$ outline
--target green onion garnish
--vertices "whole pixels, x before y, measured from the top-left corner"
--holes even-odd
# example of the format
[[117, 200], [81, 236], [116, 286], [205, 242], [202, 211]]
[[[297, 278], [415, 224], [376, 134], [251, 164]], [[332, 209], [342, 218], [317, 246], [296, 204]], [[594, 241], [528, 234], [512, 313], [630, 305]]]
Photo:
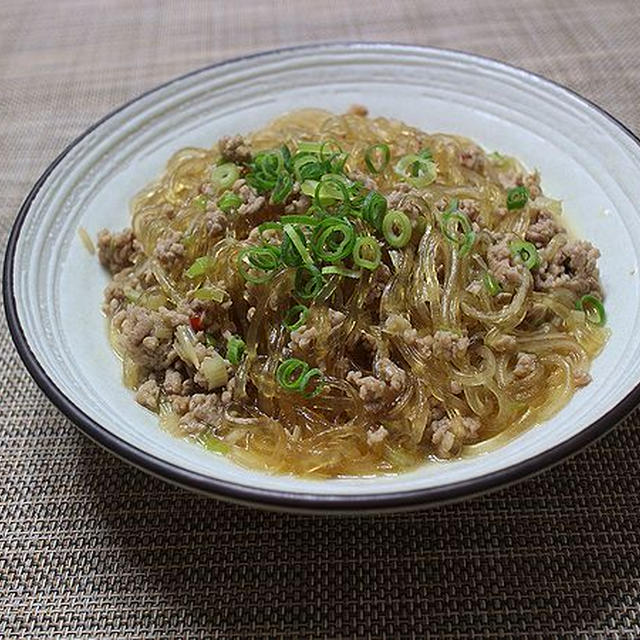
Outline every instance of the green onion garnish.
[[581, 297], [575, 304], [576, 309], [584, 312], [587, 321], [598, 326], [603, 326], [606, 322], [606, 315], [604, 307], [601, 301], [593, 295], [588, 294]]
[[522, 209], [525, 206], [529, 198], [529, 192], [527, 188], [523, 186], [519, 186], [508, 190], [506, 203], [508, 210]]
[[388, 166], [390, 159], [390, 150], [388, 145], [383, 143], [371, 145], [365, 152], [365, 162], [369, 171], [375, 174], [381, 173]]
[[193, 199], [192, 204], [198, 208], [202, 210], [205, 210], [207, 205], [207, 197], [204, 195], [200, 195]]
[[[324, 387], [324, 377], [321, 371], [315, 367], [305, 372], [299, 384], [298, 391], [306, 398], [311, 398], [316, 396], [321, 392]], [[315, 378], [318, 381], [312, 382]]]
[[257, 154], [249, 165], [249, 172], [246, 179], [249, 185], [253, 187], [260, 193], [267, 191], [273, 190], [280, 175], [285, 169], [285, 148], [287, 154], [289, 150], [284, 147], [281, 149], [261, 152]]
[[298, 224], [308, 226], [314, 226], [318, 224], [319, 220], [311, 216], [307, 215], [284, 215], [280, 217], [280, 222], [284, 224], [286, 223], [291, 224]]
[[320, 142], [304, 141], [300, 141], [298, 144], [298, 151], [300, 152], [312, 154], [319, 154], [324, 143]]
[[314, 254], [316, 258], [322, 261], [332, 263], [340, 261], [350, 255], [353, 249], [356, 236], [355, 231], [351, 223], [344, 219], [335, 217], [326, 217], [314, 230], [311, 245]]
[[281, 387], [288, 391], [293, 391], [301, 394], [307, 398], [311, 398], [319, 394], [322, 390], [324, 386], [324, 377], [321, 371], [316, 368], [309, 368], [309, 365], [305, 362], [296, 358], [289, 358], [281, 363], [276, 370], [276, 380]]
[[352, 253], [353, 261], [356, 266], [370, 270], [375, 270], [379, 265], [381, 261], [381, 249], [377, 240], [370, 236], [361, 236], [356, 239]]
[[225, 163], [214, 168], [211, 172], [210, 178], [213, 188], [218, 192], [230, 188], [239, 177], [239, 169], [234, 163]]
[[382, 224], [382, 232], [389, 245], [395, 248], [401, 248], [407, 245], [411, 238], [412, 229], [410, 220], [403, 212], [396, 210], [389, 210], [384, 217]]
[[298, 391], [305, 375], [309, 370], [309, 365], [305, 362], [296, 358], [289, 358], [281, 363], [276, 370], [276, 380], [281, 387], [288, 391]]
[[362, 217], [377, 230], [380, 231], [382, 227], [382, 223], [387, 210], [387, 201], [385, 197], [375, 191], [371, 191], [366, 197], [363, 203], [362, 210]]
[[301, 183], [307, 180], [319, 180], [327, 171], [316, 155], [308, 154], [303, 152], [299, 152], [293, 157], [292, 162], [293, 171], [296, 178]]
[[333, 266], [326, 266], [321, 269], [321, 273], [324, 275], [337, 275], [357, 279], [361, 276], [361, 272], [349, 269], [339, 266], [331, 265]]
[[313, 197], [314, 203], [319, 207], [330, 205], [335, 200], [342, 201], [348, 203], [350, 202], [350, 195], [347, 184], [345, 184], [345, 180], [339, 178], [343, 177], [332, 174], [325, 174], [317, 184]]
[[294, 331], [304, 325], [308, 316], [309, 310], [305, 305], [299, 304], [288, 309], [284, 316], [283, 323], [286, 328], [291, 331]]
[[[260, 284], [268, 281], [273, 275], [273, 273], [279, 265], [280, 255], [279, 250], [272, 246], [268, 245], [260, 247], [251, 247], [243, 249], [238, 255], [237, 262], [238, 269], [241, 275], [248, 281], [255, 284]], [[250, 269], [258, 274], [250, 273]]]
[[305, 264], [297, 268], [294, 280], [294, 292], [300, 299], [307, 300], [316, 297], [324, 285], [325, 281], [320, 270], [314, 265], [309, 265]]
[[219, 199], [217, 203], [218, 208], [225, 213], [227, 213], [234, 209], [237, 209], [243, 202], [242, 198], [236, 194], [230, 191], [225, 191]]
[[233, 365], [238, 365], [245, 351], [246, 347], [245, 341], [236, 336], [230, 336], [227, 341], [227, 352], [226, 359]]
[[540, 258], [536, 248], [532, 243], [524, 241], [515, 241], [510, 244], [510, 249], [514, 257], [519, 259], [524, 265], [529, 270], [536, 268], [540, 263]]
[[223, 302], [225, 295], [225, 291], [217, 287], [211, 286], [199, 288], [192, 293], [192, 297], [196, 299], [204, 301], [208, 301], [213, 300], [217, 302]]
[[483, 283], [485, 288], [490, 296], [495, 296], [503, 289], [493, 274], [487, 271], [483, 276]]
[[[297, 266], [303, 262], [309, 265], [314, 264], [306, 246], [306, 240], [304, 235], [299, 228], [294, 227], [290, 224], [284, 224], [283, 228], [285, 235], [281, 249], [282, 261], [289, 266]], [[298, 257], [294, 256], [292, 249], [294, 249]]]
[[418, 188], [423, 188], [434, 182], [437, 176], [437, 163], [430, 157], [425, 157], [421, 155], [409, 154], [402, 157], [395, 166], [394, 171], [400, 178]]
[[195, 278], [203, 275], [214, 265], [214, 260], [209, 256], [201, 256], [194, 261], [191, 266], [187, 269], [185, 273], [188, 278]]
[[[467, 216], [463, 213], [459, 211], [455, 211], [451, 212], [447, 211], [442, 215], [442, 231], [446, 238], [451, 242], [457, 245], [460, 255], [464, 255], [468, 254], [472, 247], [475, 240], [475, 233]], [[461, 232], [457, 230], [459, 224]]]
[[283, 172], [279, 174], [276, 180], [270, 199], [270, 204], [279, 204], [285, 201], [292, 191], [293, 187], [293, 180], [291, 176], [283, 171]]

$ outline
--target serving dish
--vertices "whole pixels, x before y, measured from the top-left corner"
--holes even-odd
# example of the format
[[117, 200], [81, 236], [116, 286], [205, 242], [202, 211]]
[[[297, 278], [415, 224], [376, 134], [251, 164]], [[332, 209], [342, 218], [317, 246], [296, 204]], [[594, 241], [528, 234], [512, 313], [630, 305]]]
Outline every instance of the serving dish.
[[[5, 258], [4, 301], [11, 332], [26, 366], [46, 394], [85, 434], [126, 461], [176, 484], [226, 499], [273, 508], [322, 512], [354, 512], [410, 509], [468, 497], [533, 474], [577, 451], [619, 422], [640, 399], [639, 281], [640, 221], [633, 203], [640, 202], [640, 144], [633, 134], [601, 109], [566, 89], [537, 76], [502, 63], [453, 51], [390, 44], [346, 43], [286, 49], [233, 60], [193, 72], [146, 93], [102, 119], [70, 145], [49, 167], [24, 201], [11, 234]], [[173, 151], [183, 146], [208, 146], [223, 135], [250, 131], [292, 108], [311, 106], [342, 112], [354, 103], [366, 104], [372, 114], [395, 117], [430, 131], [441, 130], [468, 136], [485, 146], [521, 158], [529, 167], [541, 169], [545, 193], [563, 199], [568, 223], [583, 237], [594, 242], [602, 252], [600, 265], [612, 337], [592, 368], [593, 383], [577, 393], [568, 406], [551, 420], [527, 431], [498, 449], [473, 458], [426, 466], [399, 476], [314, 480], [265, 474], [245, 469], [160, 431], [153, 415], [133, 403], [120, 378], [120, 366], [110, 348], [99, 306], [108, 277], [77, 238], [77, 228], [84, 227], [93, 237], [99, 229], [127, 226], [129, 199], [158, 174]]]

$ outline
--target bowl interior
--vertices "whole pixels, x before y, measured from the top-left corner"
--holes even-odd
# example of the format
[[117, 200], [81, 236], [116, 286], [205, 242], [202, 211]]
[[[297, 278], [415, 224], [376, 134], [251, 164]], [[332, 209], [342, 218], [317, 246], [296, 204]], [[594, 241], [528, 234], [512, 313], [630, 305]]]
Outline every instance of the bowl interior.
[[[550, 450], [576, 435], [617, 405], [640, 381], [638, 267], [640, 223], [634, 204], [640, 202], [640, 150], [636, 142], [611, 119], [572, 94], [544, 80], [500, 64], [454, 52], [387, 45], [331, 45], [266, 54], [212, 67], [171, 83], [139, 99], [101, 123], [73, 147], [52, 170], [35, 197], [24, 220], [16, 247], [13, 283], [17, 315], [30, 348], [48, 377], [81, 411], [127, 443], [177, 467], [220, 480], [269, 490], [339, 496], [404, 492], [466, 481], [506, 468]], [[134, 193], [159, 174], [173, 151], [186, 146], [209, 146], [222, 135], [249, 131], [296, 107], [321, 107], [340, 113], [353, 103], [366, 104], [371, 114], [395, 117], [429, 131], [451, 132], [471, 137], [487, 148], [518, 156], [527, 166], [540, 168], [545, 193], [563, 200], [566, 219], [578, 235], [594, 242], [602, 253], [601, 270], [612, 337], [592, 368], [593, 383], [576, 394], [568, 406], [547, 423], [528, 430], [498, 450], [473, 458], [444, 464], [430, 464], [401, 476], [317, 481], [256, 473], [162, 433], [154, 416], [137, 405], [121, 383], [120, 365], [110, 348], [100, 307], [107, 276], [78, 240], [77, 229], [82, 225], [93, 237], [102, 227], [121, 228], [129, 223], [128, 204]]]

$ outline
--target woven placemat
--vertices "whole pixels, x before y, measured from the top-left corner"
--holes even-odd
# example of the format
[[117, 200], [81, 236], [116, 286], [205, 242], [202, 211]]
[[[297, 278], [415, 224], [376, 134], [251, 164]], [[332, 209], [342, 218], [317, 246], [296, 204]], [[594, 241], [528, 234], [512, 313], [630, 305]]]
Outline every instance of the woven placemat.
[[[0, 334], [0, 638], [542, 638], [640, 638], [640, 413], [636, 412], [597, 445], [543, 475], [487, 497], [422, 513], [370, 518], [316, 518], [268, 513], [228, 505], [178, 490], [125, 465], [81, 436], [41, 395], [17, 358], [2, 318]], [[640, 129], [640, 4], [636, 1], [424, 1], [353, 0], [349, 2], [285, 1], [239, 1], [174, 3], [4, 0], [0, 5], [0, 243], [2, 247], [21, 198], [56, 153], [99, 116], [146, 89], [177, 74], [234, 55], [279, 46], [329, 39], [393, 40], [463, 49], [513, 62], [567, 84], [608, 109], [638, 133]]]

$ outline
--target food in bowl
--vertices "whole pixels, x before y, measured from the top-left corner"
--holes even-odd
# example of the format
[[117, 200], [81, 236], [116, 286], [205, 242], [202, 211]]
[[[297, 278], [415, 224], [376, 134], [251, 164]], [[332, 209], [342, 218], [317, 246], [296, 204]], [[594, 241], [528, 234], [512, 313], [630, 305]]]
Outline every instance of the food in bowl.
[[543, 195], [538, 172], [528, 173], [516, 158], [486, 152], [472, 140], [449, 134], [429, 134], [395, 120], [368, 117], [366, 109], [357, 107], [342, 115], [307, 109], [284, 115], [251, 135], [224, 137], [212, 149], [183, 148], [169, 160], [165, 173], [133, 199], [131, 227], [115, 234], [104, 229], [98, 236], [99, 259], [112, 275], [103, 303], [113, 349], [122, 358], [124, 382], [169, 432], [225, 454], [242, 465], [275, 472], [324, 477], [403, 472], [429, 460], [451, 460], [498, 436], [513, 435], [554, 415], [590, 377], [588, 368], [607, 340], [597, 248], [566, 231], [560, 202]]

